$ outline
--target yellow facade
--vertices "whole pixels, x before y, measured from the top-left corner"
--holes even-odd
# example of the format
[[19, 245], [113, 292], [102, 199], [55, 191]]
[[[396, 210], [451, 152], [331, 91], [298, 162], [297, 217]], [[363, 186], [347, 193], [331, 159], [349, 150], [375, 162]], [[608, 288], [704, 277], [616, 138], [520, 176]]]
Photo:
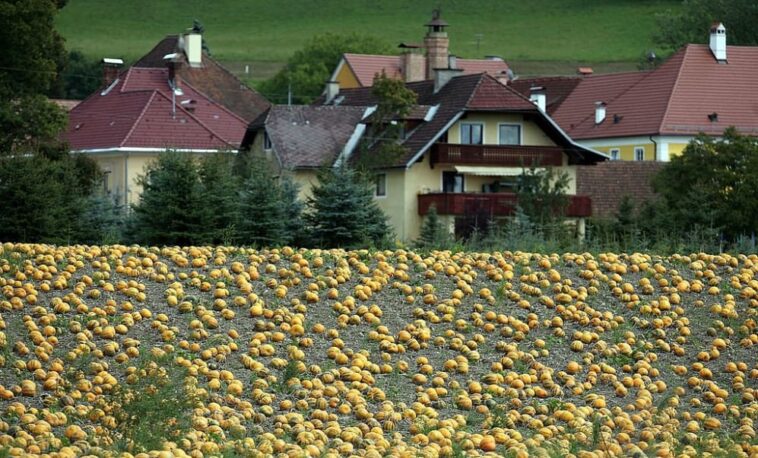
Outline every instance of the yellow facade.
[[541, 128], [533, 122], [529, 121], [525, 121], [523, 116], [519, 114], [474, 113], [473, 113], [456, 122], [448, 131], [448, 143], [460, 143], [461, 125], [475, 123], [483, 125], [483, 138], [484, 144], [490, 144], [494, 145], [499, 144], [499, 126], [502, 124], [515, 124], [521, 126], [522, 138], [522, 145], [545, 146], [550, 146], [554, 144]]
[[687, 146], [687, 143], [672, 143], [668, 145], [669, 151], [669, 155], [670, 157], [677, 156], [681, 155], [683, 151]]
[[[423, 222], [424, 217], [418, 214], [418, 202], [419, 194], [443, 192], [443, 172], [456, 170], [454, 166], [445, 164], [437, 164], [432, 168], [430, 164], [430, 154], [428, 150], [421, 159], [408, 168], [402, 167], [375, 171], [379, 174], [384, 174], [386, 195], [376, 197], [377, 204], [388, 217], [398, 241], [409, 242], [418, 238]], [[526, 121], [521, 114], [468, 113], [465, 119], [461, 119], [449, 129], [447, 139], [449, 143], [460, 143], [460, 127], [462, 123], [475, 122], [484, 124], [484, 134], [483, 139], [485, 144], [499, 144], [498, 133], [500, 124], [518, 124], [522, 126], [522, 144], [536, 146], [555, 146], [554, 142], [533, 121]], [[309, 195], [312, 186], [317, 183], [317, 174], [315, 170], [301, 169], [293, 171], [282, 170], [272, 152], [263, 150], [262, 136], [258, 135], [251, 146], [251, 153], [271, 161], [273, 174], [289, 173], [301, 186], [300, 197], [305, 200]], [[482, 185], [491, 183], [501, 178], [495, 175], [487, 176], [464, 174], [464, 191], [474, 193], [482, 192]], [[569, 194], [576, 194], [576, 167], [565, 165], [558, 168], [569, 176]], [[453, 227], [454, 216], [440, 215], [442, 221]], [[566, 156], [564, 164], [569, 162]]]
[[620, 155], [618, 160], [631, 161], [637, 160], [635, 150], [641, 148], [644, 150], [644, 161], [652, 161], [656, 160], [655, 155], [655, 145], [651, 143], [632, 143], [626, 145], [604, 146], [594, 146], [591, 148], [604, 153], [610, 156], [613, 150], [619, 150]]
[[357, 88], [362, 87], [359, 82], [356, 76], [353, 72], [349, 65], [343, 60], [340, 62], [340, 67], [335, 79], [341, 89]]

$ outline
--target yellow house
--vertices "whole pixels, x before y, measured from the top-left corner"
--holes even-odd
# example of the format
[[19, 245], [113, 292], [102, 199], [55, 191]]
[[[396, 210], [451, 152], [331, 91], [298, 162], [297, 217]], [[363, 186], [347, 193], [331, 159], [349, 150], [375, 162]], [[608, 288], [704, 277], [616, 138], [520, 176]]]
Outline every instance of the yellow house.
[[[391, 121], [402, 123], [402, 156], [376, 168], [375, 199], [388, 216], [398, 238], [410, 242], [418, 237], [424, 218], [432, 205], [457, 233], [464, 234], [472, 225], [512, 214], [517, 203], [515, 189], [524, 166], [553, 167], [569, 174], [571, 201], [567, 216], [577, 219], [581, 230], [585, 218], [591, 216], [591, 201], [585, 196], [576, 196], [576, 166], [607, 160], [605, 155], [574, 143], [553, 121], [530, 100], [486, 74], [454, 76], [459, 72], [448, 70], [439, 72], [434, 80], [406, 84], [418, 95], [417, 105], [405, 119]], [[359, 161], [372, 154], [372, 149], [356, 148], [358, 141], [372, 122], [376, 102], [369, 87], [329, 93], [320, 106], [302, 107], [273, 107], [267, 116], [250, 126], [242, 147], [269, 158], [282, 173], [291, 173], [304, 186], [303, 193], [315, 182], [315, 168], [336, 165], [344, 161]], [[334, 141], [323, 147], [313, 147], [314, 143], [322, 143], [321, 135], [316, 135], [322, 123], [331, 125]], [[327, 118], [330, 109], [339, 114], [321, 122], [318, 118]], [[345, 119], [344, 126], [337, 128], [338, 119]]]
[[[438, 9], [426, 25], [427, 31], [422, 44], [403, 43], [398, 46], [402, 51], [401, 55], [377, 55], [344, 53], [331, 76], [331, 81], [346, 89], [372, 86], [375, 76], [383, 73], [388, 77], [410, 82], [434, 79], [434, 71], [439, 68], [447, 68], [452, 57], [449, 52], [449, 39], [446, 29], [448, 23], [441, 18]], [[488, 73], [503, 81], [507, 81], [510, 75], [508, 65], [501, 57], [489, 56], [484, 59], [456, 59], [456, 66], [465, 74]]]
[[130, 68], [121, 71], [122, 60], [118, 59], [103, 59], [104, 78], [103, 87], [69, 111], [69, 125], [64, 136], [72, 153], [86, 155], [94, 159], [104, 173], [104, 191], [112, 197], [114, 202], [127, 208], [138, 201], [142, 190], [137, 178], [144, 174], [146, 166], [165, 150], [171, 149], [195, 156], [224, 152], [236, 152], [246, 131], [247, 124], [269, 106], [268, 102], [254, 91], [242, 85], [238, 79], [202, 52], [202, 39], [199, 34], [191, 33], [180, 37], [172, 36], [166, 38]]
[[578, 77], [554, 77], [519, 80], [513, 82], [513, 87], [526, 96], [536, 92], [545, 96], [545, 109], [558, 124], [578, 143], [608, 154], [612, 159], [634, 161], [648, 160], [666, 161], [682, 152], [689, 142], [701, 133], [719, 137], [727, 127], [733, 126], [744, 135], [758, 135], [758, 119], [755, 108], [758, 104], [758, 93], [755, 89], [755, 76], [758, 71], [758, 47], [726, 46], [726, 29], [722, 23], [713, 23], [710, 32], [709, 45], [688, 44], [654, 70], [648, 71]]

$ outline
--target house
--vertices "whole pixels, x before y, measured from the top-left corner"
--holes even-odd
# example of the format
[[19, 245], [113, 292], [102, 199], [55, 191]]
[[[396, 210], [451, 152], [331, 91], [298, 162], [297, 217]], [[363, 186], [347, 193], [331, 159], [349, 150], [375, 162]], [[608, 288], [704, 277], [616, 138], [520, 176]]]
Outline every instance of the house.
[[168, 148], [198, 156], [218, 152], [237, 152], [248, 124], [268, 108], [269, 104], [265, 99], [240, 81], [202, 51], [202, 37], [194, 32], [187, 35], [167, 37], [131, 67], [122, 70], [123, 62], [119, 59], [103, 59], [103, 87], [69, 111], [69, 124], [64, 136], [73, 154], [86, 154], [96, 161], [104, 173], [104, 189], [113, 197], [114, 201], [127, 207], [137, 202], [142, 190], [136, 179], [144, 173], [146, 165]]
[[351, 155], [367, 127], [361, 122], [372, 112], [371, 108], [355, 106], [273, 105], [249, 125], [241, 146], [242, 151], [249, 151], [268, 160], [275, 175], [289, 174], [301, 187], [301, 198], [306, 198], [313, 184], [317, 182], [316, 176], [320, 168], [333, 166]]
[[700, 132], [719, 137], [727, 127], [734, 126], [744, 135], [758, 135], [758, 94], [755, 76], [758, 72], [758, 47], [740, 46], [727, 46], [725, 26], [717, 22], [710, 28], [710, 41], [708, 45], [690, 44], [682, 48], [654, 70], [603, 75], [591, 75], [573, 78], [540, 78], [514, 81], [512, 86], [524, 95], [544, 97], [546, 110], [565, 132], [581, 144], [606, 153], [614, 159], [668, 161], [672, 156], [680, 154], [689, 142]]
[[[372, 86], [375, 76], [383, 73], [392, 78], [401, 79], [406, 82], [412, 82], [434, 79], [434, 69], [447, 67], [450, 58], [448, 34], [446, 30], [448, 23], [441, 18], [437, 9], [431, 21], [426, 24], [428, 31], [424, 38], [423, 44], [403, 43], [399, 45], [402, 51], [401, 55], [393, 56], [344, 53], [330, 79], [344, 89]], [[466, 74], [488, 73], [504, 81], [509, 79], [509, 67], [501, 57], [489, 56], [484, 59], [457, 59], [457, 66]]]
[[[398, 238], [407, 241], [418, 237], [425, 216], [433, 204], [445, 222], [459, 234], [464, 234], [470, 226], [472, 217], [481, 223], [512, 214], [517, 203], [516, 187], [525, 167], [553, 167], [569, 175], [571, 196], [568, 216], [576, 220], [581, 231], [585, 218], [591, 215], [591, 202], [586, 196], [577, 196], [575, 180], [577, 165], [592, 164], [608, 159], [604, 155], [575, 143], [533, 102], [488, 74], [461, 75], [460, 69], [438, 69], [433, 80], [407, 83], [406, 87], [417, 94], [417, 104], [406, 117], [388, 122], [402, 125], [402, 136], [395, 141], [402, 147], [402, 155], [375, 166], [376, 181], [375, 196], [379, 205], [388, 216]], [[315, 181], [313, 167], [359, 161], [376, 152], [365, 132], [382, 132], [374, 115], [378, 101], [370, 88], [336, 89], [333, 84], [316, 106], [304, 108], [273, 107], [266, 119], [251, 124], [242, 147], [250, 145], [253, 154], [265, 155], [267, 150], [280, 168], [290, 168], [299, 181], [307, 187]], [[329, 147], [315, 147], [298, 159], [300, 147], [294, 147], [294, 139], [310, 135], [315, 116], [294, 123], [294, 118], [301, 113], [318, 113], [322, 110], [350, 110], [327, 122], [340, 133]], [[362, 137], [364, 147], [356, 147], [354, 139]]]

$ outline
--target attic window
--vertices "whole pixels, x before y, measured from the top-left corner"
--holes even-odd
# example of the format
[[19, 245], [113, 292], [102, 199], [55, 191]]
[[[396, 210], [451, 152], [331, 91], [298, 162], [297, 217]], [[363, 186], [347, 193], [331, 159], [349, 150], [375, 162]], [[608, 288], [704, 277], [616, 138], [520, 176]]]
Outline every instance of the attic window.
[[614, 114], [613, 119], [613, 123], [616, 124], [620, 123], [620, 122], [623, 118], [623, 116], [616, 114]]
[[708, 114], [708, 118], [710, 122], [718, 122], [718, 113], [714, 112], [710, 114]]

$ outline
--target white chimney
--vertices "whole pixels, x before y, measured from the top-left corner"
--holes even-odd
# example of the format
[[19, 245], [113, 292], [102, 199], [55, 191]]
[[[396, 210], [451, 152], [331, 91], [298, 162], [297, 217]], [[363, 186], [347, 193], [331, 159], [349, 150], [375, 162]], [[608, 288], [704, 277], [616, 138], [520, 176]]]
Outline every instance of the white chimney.
[[327, 105], [331, 103], [338, 95], [340, 91], [340, 87], [339, 82], [335, 81], [329, 81], [326, 83], [325, 96], [325, 100], [324, 104]]
[[537, 106], [540, 111], [545, 112], [546, 110], [546, 91], [544, 87], [540, 86], [537, 86], [530, 88], [530, 100]]
[[710, 31], [710, 48], [716, 60], [720, 63], [725, 63], [727, 59], [726, 32], [724, 25], [720, 22], [717, 21], [712, 24]]
[[601, 101], [595, 103], [595, 124], [599, 124], [603, 122], [606, 116], [606, 103], [605, 103]]
[[448, 56], [448, 68], [451, 69], [457, 69], [457, 60], [456, 56], [451, 54], [451, 55]]
[[191, 67], [199, 67], [202, 63], [202, 35], [197, 33], [188, 33], [184, 38], [184, 49], [187, 59], [187, 61]]

